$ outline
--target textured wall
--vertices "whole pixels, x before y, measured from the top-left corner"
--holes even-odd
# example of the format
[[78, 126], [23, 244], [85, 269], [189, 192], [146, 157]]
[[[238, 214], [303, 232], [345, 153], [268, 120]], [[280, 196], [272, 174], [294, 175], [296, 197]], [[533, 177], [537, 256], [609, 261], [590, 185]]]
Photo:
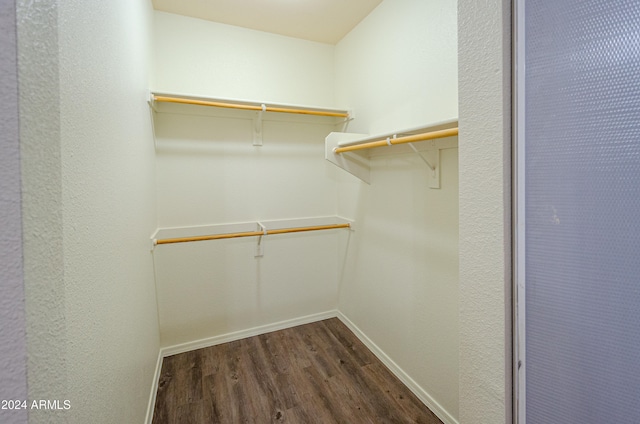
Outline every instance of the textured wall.
[[510, 321], [510, 70], [510, 2], [501, 0], [478, 1], [460, 0], [458, 7], [460, 135], [459, 139], [460, 191], [460, 422], [464, 424], [494, 424], [510, 422], [510, 348], [511, 344]]
[[[17, 52], [15, 0], [0, 0], [0, 7], [0, 92], [0, 96], [3, 100], [0, 104], [0, 132], [1, 136], [0, 145], [0, 288], [1, 294], [0, 299], [0, 399], [26, 399], [27, 395], [25, 322], [22, 256], [22, 232], [18, 108]], [[27, 422], [27, 410], [0, 410], [0, 422], [8, 424]]]
[[[66, 369], [66, 354], [67, 346], [65, 300], [66, 296], [63, 278], [63, 261], [61, 161], [58, 58], [57, 3], [20, 1], [18, 5], [18, 36], [20, 107], [20, 134], [22, 177], [24, 278], [27, 316], [28, 392], [30, 399], [67, 400]], [[67, 422], [65, 412], [29, 410], [30, 423], [58, 423]]]
[[64, 0], [57, 2], [20, 2], [19, 30], [21, 125], [21, 144], [23, 157], [24, 225], [29, 368], [29, 397], [33, 399], [70, 400], [70, 411], [30, 411], [30, 422], [121, 423], [143, 422], [158, 353], [158, 330], [151, 254], [148, 250], [148, 235], [155, 226], [154, 156], [146, 97], [151, 7], [147, 0], [105, 2]]
[[[372, 185], [368, 185], [343, 172], [339, 186], [339, 214], [356, 219], [357, 229], [350, 241], [342, 275], [339, 309], [422, 388], [439, 414], [449, 422], [455, 422], [458, 412], [458, 181], [457, 149], [441, 151], [441, 189], [428, 188], [427, 167], [416, 154], [399, 154], [372, 159]], [[386, 0], [336, 46], [336, 99], [354, 108], [356, 118], [349, 130], [361, 132], [392, 131], [457, 117], [456, 3], [448, 1]]]
[[155, 157], [148, 108], [146, 104], [150, 58], [151, 6], [147, 0], [123, 0], [109, 1], [65, 0], [59, 2], [59, 23], [60, 109], [62, 165], [62, 196], [67, 332], [67, 380], [70, 400], [77, 406], [70, 411], [74, 422], [127, 423], [143, 422], [159, 349], [157, 316], [152, 258], [148, 249], [148, 237], [156, 225], [154, 187]]

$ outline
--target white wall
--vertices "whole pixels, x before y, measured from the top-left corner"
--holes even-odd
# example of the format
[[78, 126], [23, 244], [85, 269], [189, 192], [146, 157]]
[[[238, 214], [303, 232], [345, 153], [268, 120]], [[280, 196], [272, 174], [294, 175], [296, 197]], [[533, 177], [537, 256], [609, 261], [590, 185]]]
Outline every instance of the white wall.
[[458, 14], [459, 27], [460, 123], [459, 147], [460, 161], [460, 423], [490, 424], [511, 422], [511, 348], [510, 203], [510, 38], [510, 2], [501, 0], [482, 2], [460, 0]]
[[356, 28], [336, 45], [336, 100], [339, 105], [345, 102], [356, 112], [356, 120], [350, 127], [351, 132], [377, 133], [397, 130], [457, 117], [457, 63], [456, 2], [443, 0], [429, 1], [407, 0], [385, 0]]
[[246, 99], [330, 107], [334, 105], [333, 90], [333, 46], [227, 25], [161, 12], [155, 12], [155, 73], [153, 78], [155, 90], [215, 97]]
[[[324, 137], [335, 128], [332, 120], [291, 116], [265, 116], [262, 147], [252, 146], [254, 112], [205, 112], [192, 109], [188, 112], [156, 114], [158, 225], [162, 228], [336, 215], [336, 169], [324, 160]], [[337, 303], [338, 246], [346, 244], [344, 230], [294, 235], [271, 236], [264, 238], [264, 257], [255, 258], [257, 238], [252, 238], [157, 246], [154, 252], [162, 342], [162, 346], [172, 346], [334, 310]], [[264, 33], [160, 12], [155, 12], [155, 89], [159, 91], [186, 92], [198, 95], [329, 106], [333, 106], [333, 46]]]
[[[357, 229], [350, 242], [341, 279], [339, 309], [418, 385], [423, 397], [446, 422], [455, 422], [458, 416], [458, 186], [457, 148], [441, 151], [441, 189], [428, 189], [426, 165], [415, 154], [378, 157], [372, 160], [371, 186], [364, 184], [345, 174], [341, 174], [338, 209], [340, 214], [357, 220]], [[356, 118], [349, 130], [356, 132], [386, 132], [457, 117], [456, 3], [448, 1], [386, 0], [336, 46], [336, 102], [349, 104], [356, 111]]]
[[[164, 228], [336, 215], [336, 185], [331, 176], [335, 171], [323, 158], [323, 139], [333, 129], [326, 125], [265, 121], [263, 147], [252, 146], [251, 120], [168, 114], [159, 114], [156, 118], [159, 225]], [[157, 246], [154, 252], [162, 341], [164, 347], [336, 309], [337, 298], [337, 252], [339, 231], [269, 236], [263, 239], [264, 257], [255, 258], [257, 238], [252, 238]]]
[[[22, 250], [21, 190], [19, 141], [17, 60], [16, 19], [15, 2], [10, 0], [1, 0], [0, 5], [0, 81], [0, 97], [3, 101], [0, 105], [0, 132], [1, 136], [0, 147], [0, 289], [2, 293], [0, 299], [0, 399], [26, 399], [27, 395], [26, 347]], [[0, 410], [0, 421], [8, 424], [27, 423], [27, 411], [23, 409]]]
[[25, 235], [25, 283], [27, 292], [29, 372], [29, 398], [34, 399], [69, 399], [72, 408], [67, 411], [30, 411], [30, 422], [143, 422], [159, 349], [152, 260], [148, 247], [148, 234], [155, 228], [154, 155], [146, 97], [150, 44], [151, 7], [149, 2], [122, 0], [109, 2], [64, 0], [56, 3], [25, 2], [20, 5], [20, 41], [21, 115]]

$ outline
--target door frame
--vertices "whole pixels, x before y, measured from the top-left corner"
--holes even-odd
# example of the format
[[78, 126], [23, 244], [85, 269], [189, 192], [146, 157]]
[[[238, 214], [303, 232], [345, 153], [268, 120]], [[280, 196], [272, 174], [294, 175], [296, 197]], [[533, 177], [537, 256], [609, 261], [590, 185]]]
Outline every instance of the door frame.
[[512, 162], [513, 166], [512, 177], [512, 253], [513, 333], [513, 424], [526, 424], [526, 403], [525, 330], [525, 198], [524, 194], [525, 184], [525, 101], [525, 31], [524, 18], [525, 0], [513, 0], [512, 6], [513, 16], [512, 29], [512, 123], [513, 127], [512, 136]]

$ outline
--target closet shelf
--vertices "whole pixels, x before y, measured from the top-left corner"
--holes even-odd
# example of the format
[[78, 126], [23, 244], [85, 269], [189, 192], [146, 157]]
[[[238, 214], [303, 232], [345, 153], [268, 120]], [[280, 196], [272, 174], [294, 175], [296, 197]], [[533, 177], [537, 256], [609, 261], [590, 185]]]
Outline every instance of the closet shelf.
[[[152, 111], [152, 121], [157, 113], [184, 113], [224, 117], [252, 119], [254, 124], [253, 145], [262, 146], [262, 120], [293, 120], [294, 115], [297, 122], [315, 122], [319, 119], [334, 125], [345, 124], [354, 118], [348, 110], [313, 106], [307, 106], [225, 98], [217, 98], [185, 94], [181, 94], [151, 91], [149, 95], [148, 103]], [[276, 118], [279, 114], [280, 118]]]
[[261, 249], [261, 236], [338, 229], [353, 229], [353, 222], [337, 216], [329, 217], [320, 217], [267, 221], [257, 221], [228, 224], [220, 224], [194, 227], [160, 228], [151, 236], [152, 251], [158, 245], [202, 241], [249, 237], [259, 237], [258, 246], [259, 253], [255, 256], [262, 256]]
[[439, 150], [457, 147], [458, 123], [457, 118], [389, 133], [374, 135], [333, 132], [325, 138], [325, 159], [359, 178], [366, 183], [370, 183], [370, 158], [377, 156], [413, 152], [419, 155], [429, 168], [429, 187], [434, 188], [440, 188], [439, 176], [440, 172]]
[[265, 112], [308, 115], [326, 117], [330, 117], [347, 119], [351, 116], [348, 110], [313, 106], [307, 106], [275, 103], [259, 101], [234, 99], [218, 98], [170, 93], [150, 92], [149, 104], [155, 110], [161, 112], [163, 106], [160, 106], [165, 103], [229, 109], [234, 109], [258, 112]]

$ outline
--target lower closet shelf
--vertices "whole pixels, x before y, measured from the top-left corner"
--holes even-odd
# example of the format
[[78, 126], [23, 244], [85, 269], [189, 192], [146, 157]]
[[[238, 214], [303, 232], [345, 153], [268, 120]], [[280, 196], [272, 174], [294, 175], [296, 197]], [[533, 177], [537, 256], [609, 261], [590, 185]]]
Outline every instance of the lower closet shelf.
[[207, 226], [171, 228], [160, 228], [151, 236], [152, 250], [158, 245], [200, 241], [247, 237], [259, 237], [279, 234], [338, 229], [353, 229], [353, 222], [337, 216], [269, 221], [257, 221], [241, 223], [211, 225]]

